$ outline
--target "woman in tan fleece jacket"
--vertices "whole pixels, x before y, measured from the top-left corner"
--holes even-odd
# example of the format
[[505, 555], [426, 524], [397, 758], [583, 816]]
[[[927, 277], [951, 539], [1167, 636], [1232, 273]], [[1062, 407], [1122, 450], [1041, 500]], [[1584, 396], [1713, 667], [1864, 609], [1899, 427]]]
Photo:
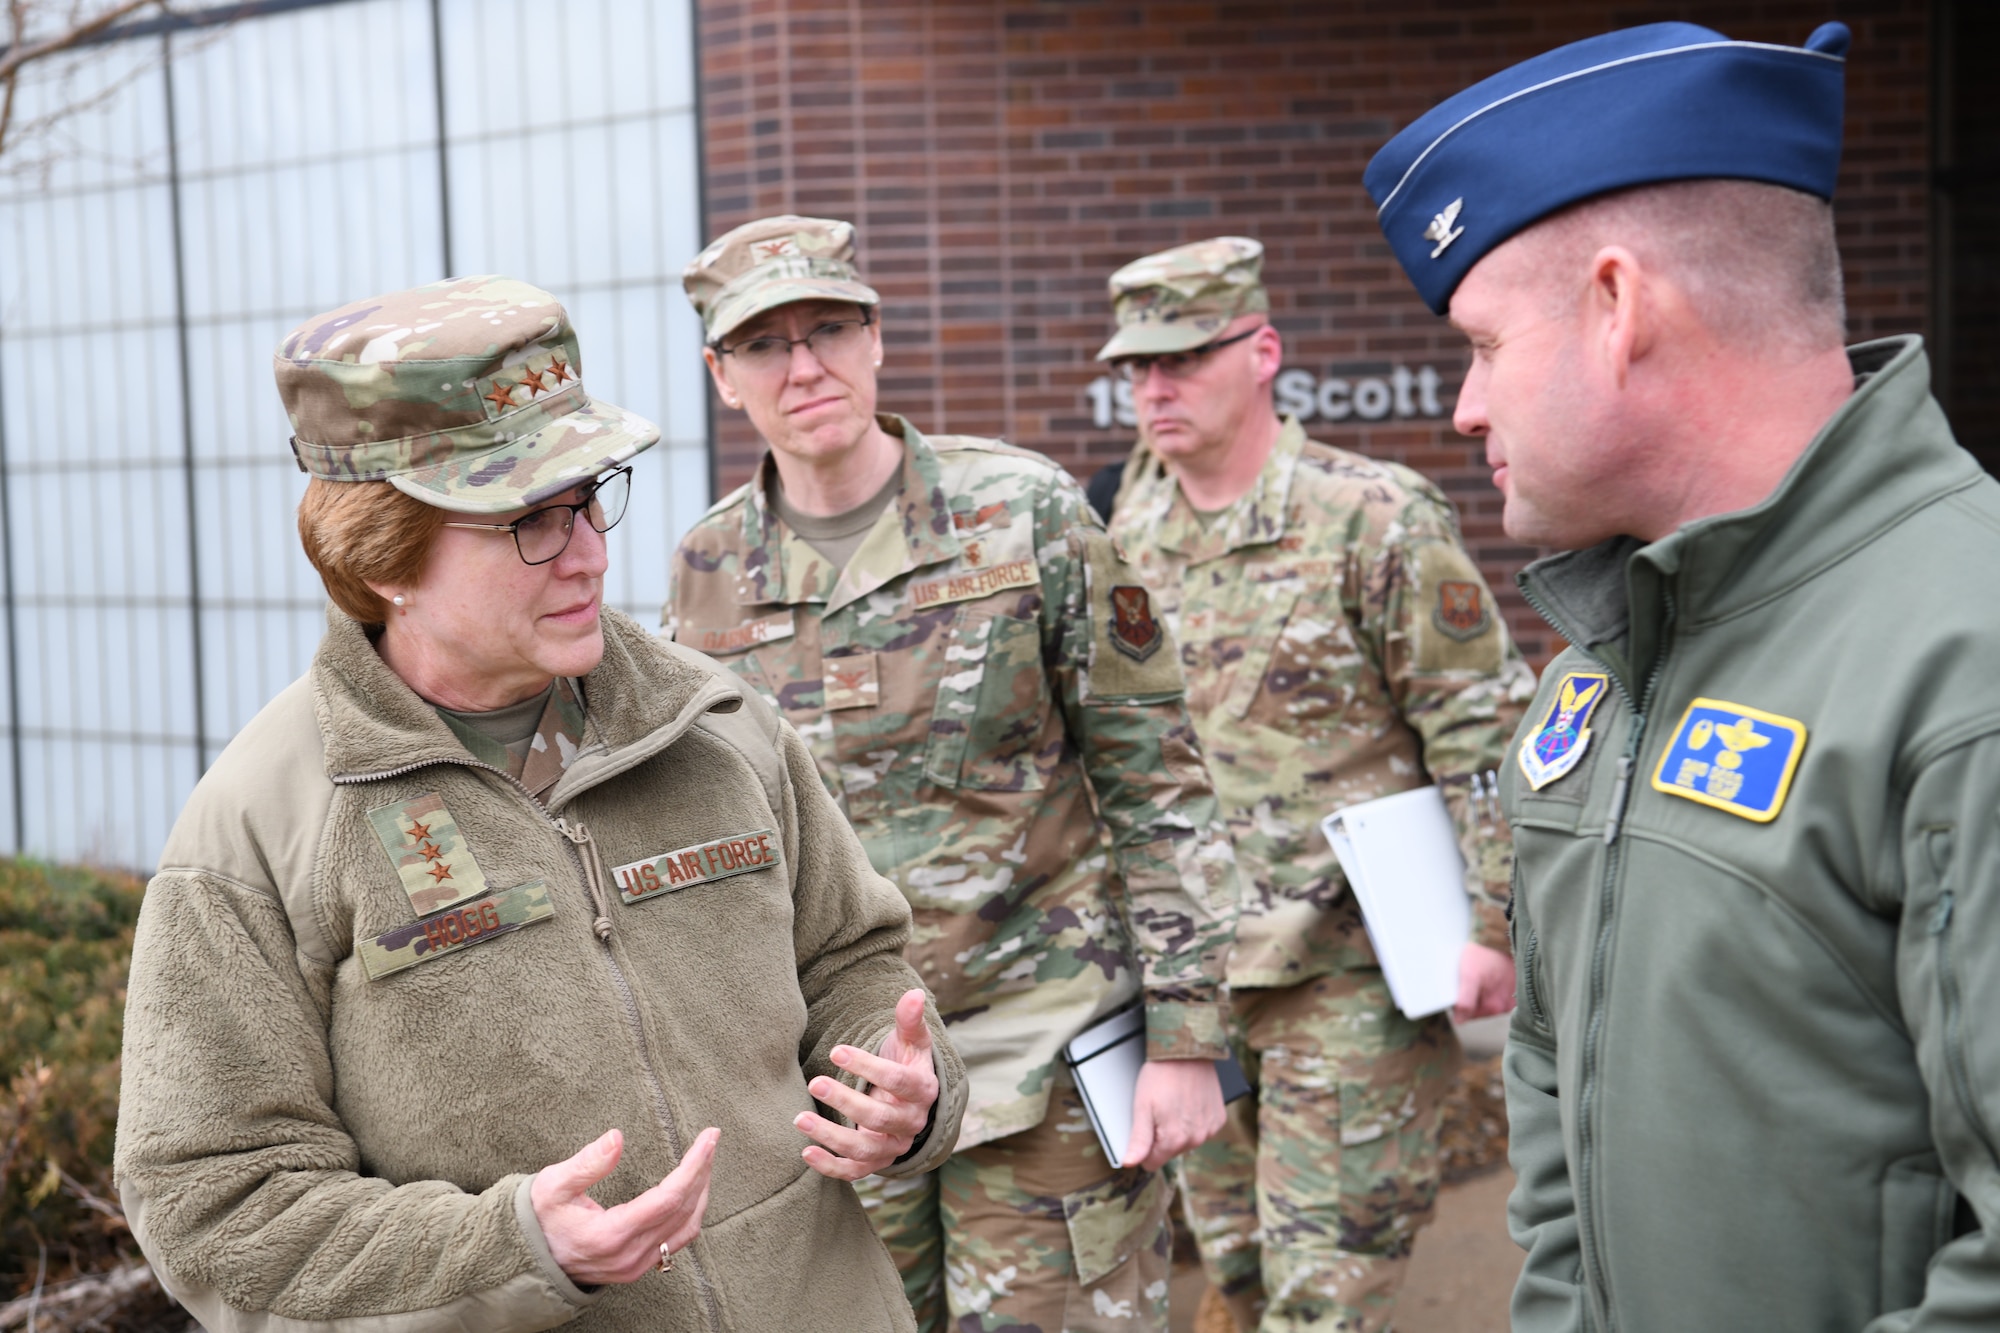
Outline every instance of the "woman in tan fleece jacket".
[[531, 1330], [557, 1327], [758, 1333], [794, 1327], [913, 1329], [898, 1279], [846, 1181], [924, 1171], [952, 1147], [964, 1098], [963, 1071], [902, 954], [910, 919], [900, 893], [874, 874], [792, 729], [708, 659], [655, 639], [601, 604], [605, 541], [629, 494], [629, 459], [658, 439], [652, 425], [583, 393], [575, 336], [554, 297], [512, 280], [474, 277], [358, 302], [306, 322], [281, 345], [276, 368], [308, 483], [300, 534], [336, 605], [312, 668], [249, 723], [199, 784], [170, 837], [138, 926], [128, 1004], [116, 1172], [128, 1219], [162, 1282], [211, 1330]]

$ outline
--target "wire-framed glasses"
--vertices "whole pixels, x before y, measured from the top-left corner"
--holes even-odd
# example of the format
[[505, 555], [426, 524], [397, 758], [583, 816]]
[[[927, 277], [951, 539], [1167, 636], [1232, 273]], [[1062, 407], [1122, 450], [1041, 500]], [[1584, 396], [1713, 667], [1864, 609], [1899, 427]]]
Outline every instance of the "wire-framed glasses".
[[865, 310], [858, 318], [831, 320], [820, 323], [803, 337], [794, 339], [775, 334], [767, 334], [747, 339], [732, 346], [713, 345], [718, 355], [735, 357], [746, 369], [759, 374], [773, 374], [790, 365], [792, 347], [804, 344], [824, 365], [859, 353], [868, 344], [863, 332], [873, 321], [872, 312]]
[[626, 509], [630, 495], [631, 467], [620, 467], [600, 476], [588, 486], [582, 501], [541, 506], [509, 524], [447, 522], [441, 526], [512, 533], [521, 561], [531, 566], [548, 563], [564, 553], [571, 539], [577, 513], [583, 513], [593, 529], [605, 534], [618, 523]]
[[1192, 375], [1208, 354], [1252, 337], [1265, 326], [1257, 326], [1234, 335], [1183, 351], [1154, 355], [1139, 355], [1121, 358], [1114, 363], [1114, 371], [1128, 382], [1137, 383], [1146, 379], [1155, 366], [1170, 380], [1180, 380]]

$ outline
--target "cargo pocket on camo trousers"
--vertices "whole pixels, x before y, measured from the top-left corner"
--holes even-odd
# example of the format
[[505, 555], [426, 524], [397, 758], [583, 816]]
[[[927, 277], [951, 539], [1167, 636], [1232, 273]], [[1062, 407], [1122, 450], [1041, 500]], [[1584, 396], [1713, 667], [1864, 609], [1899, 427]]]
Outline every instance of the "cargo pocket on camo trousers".
[[1164, 1174], [1121, 1170], [1108, 1180], [1062, 1197], [1076, 1280], [1065, 1309], [1064, 1328], [1068, 1333], [1119, 1333], [1166, 1327], [1171, 1238], [1166, 1220], [1173, 1189]]

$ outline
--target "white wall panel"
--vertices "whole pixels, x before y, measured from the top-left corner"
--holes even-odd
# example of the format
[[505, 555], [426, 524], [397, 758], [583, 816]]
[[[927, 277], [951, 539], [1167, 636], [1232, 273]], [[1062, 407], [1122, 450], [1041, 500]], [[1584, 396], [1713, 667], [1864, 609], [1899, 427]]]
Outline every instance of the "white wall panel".
[[[67, 124], [62, 152], [33, 177], [0, 177], [0, 405], [13, 637], [18, 717], [0, 714], [0, 848], [143, 867], [151, 862], [202, 767], [270, 697], [304, 670], [324, 629], [324, 593], [297, 545], [293, 513], [303, 488], [270, 372], [276, 340], [304, 317], [347, 301], [444, 276], [447, 232], [457, 273], [504, 271], [551, 288], [569, 304], [582, 341], [590, 391], [660, 421], [667, 439], [638, 462], [631, 515], [613, 536], [607, 601], [656, 624], [671, 546], [710, 502], [699, 327], [678, 288], [678, 269], [700, 244], [690, 13], [686, 0], [438, 0], [443, 58], [432, 47], [432, 0], [334, 0], [189, 33], [137, 37], [96, 49], [67, 83], [71, 93], [117, 91]], [[164, 52], [171, 47], [174, 139], [170, 158]], [[60, 90], [29, 86], [22, 107], [31, 116]], [[447, 136], [439, 142], [440, 63]]]

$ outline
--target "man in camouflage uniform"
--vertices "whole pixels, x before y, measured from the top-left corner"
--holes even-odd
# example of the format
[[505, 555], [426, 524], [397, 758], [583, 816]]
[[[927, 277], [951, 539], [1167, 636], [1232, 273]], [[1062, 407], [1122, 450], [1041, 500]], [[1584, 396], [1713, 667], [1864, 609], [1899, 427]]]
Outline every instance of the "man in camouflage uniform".
[[1119, 331], [1100, 353], [1132, 381], [1141, 430], [1111, 527], [1133, 558], [1181, 648], [1190, 708], [1230, 824], [1245, 883], [1236, 945], [1228, 970], [1234, 1038], [1260, 1095], [1232, 1106], [1229, 1130], [1183, 1160], [1188, 1212], [1210, 1276], [1242, 1329], [1385, 1329], [1416, 1230], [1429, 1217], [1438, 1183], [1437, 1112], [1460, 1057], [1443, 1015], [1412, 1022], [1393, 1007], [1357, 907], [1318, 825], [1334, 808], [1438, 783], [1459, 830], [1476, 925], [1461, 961], [1460, 1018], [1505, 1011], [1513, 995], [1504, 916], [1510, 849], [1489, 785], [1534, 682], [1508, 637], [1442, 494], [1416, 473], [1309, 440], [1296, 420], [1279, 421], [1270, 402], [1283, 344], [1269, 322], [1257, 241], [1225, 236], [1134, 261], [1109, 280]]
[[[970, 1070], [971, 1099], [953, 1157], [914, 1181], [864, 1181], [862, 1191], [925, 1329], [1075, 1330], [1166, 1330], [1168, 1157], [1215, 1132], [1224, 1119], [1212, 1061], [1227, 1050], [1219, 988], [1237, 900], [1234, 861], [1185, 706], [1178, 657], [1144, 590], [1067, 475], [1044, 457], [985, 438], [925, 436], [904, 419], [875, 413], [876, 294], [857, 280], [848, 223], [783, 216], [748, 224], [717, 240], [688, 267], [683, 281], [707, 328], [707, 362], [725, 404], [744, 407], [772, 447], [752, 482], [719, 502], [681, 542], [665, 622], [675, 640], [718, 657], [779, 706], [813, 748], [823, 780], [857, 830], [877, 870], [904, 890], [916, 918], [908, 956], [931, 989]], [[1106, 1163], [1060, 1059], [1062, 1045], [1097, 1018], [1143, 999], [1148, 1054], [1127, 1164]]]

